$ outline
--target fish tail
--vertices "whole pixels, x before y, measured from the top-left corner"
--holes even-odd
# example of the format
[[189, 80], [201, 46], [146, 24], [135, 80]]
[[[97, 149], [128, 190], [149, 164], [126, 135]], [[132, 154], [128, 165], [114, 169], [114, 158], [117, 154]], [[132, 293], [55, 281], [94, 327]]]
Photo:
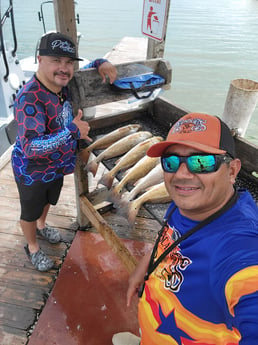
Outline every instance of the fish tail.
[[137, 203], [137, 199], [127, 203], [126, 211], [124, 215], [127, 220], [129, 224], [130, 228], [133, 228], [135, 223], [136, 218], [140, 208], [140, 204], [138, 203]]
[[108, 201], [111, 201], [114, 205], [115, 208], [117, 208], [120, 202], [122, 195], [122, 189], [120, 184], [119, 183], [115, 185], [115, 186], [109, 194], [108, 199]]
[[90, 161], [86, 166], [87, 171], [91, 172], [93, 175], [94, 177], [96, 174], [98, 169], [99, 163], [95, 158], [94, 160]]
[[99, 183], [105, 186], [109, 189], [111, 189], [113, 182], [114, 178], [115, 177], [111, 175], [109, 171], [108, 173], [104, 174], [100, 179], [98, 183]]
[[87, 164], [91, 153], [91, 152], [87, 147], [83, 149], [79, 152], [80, 159], [86, 164]]

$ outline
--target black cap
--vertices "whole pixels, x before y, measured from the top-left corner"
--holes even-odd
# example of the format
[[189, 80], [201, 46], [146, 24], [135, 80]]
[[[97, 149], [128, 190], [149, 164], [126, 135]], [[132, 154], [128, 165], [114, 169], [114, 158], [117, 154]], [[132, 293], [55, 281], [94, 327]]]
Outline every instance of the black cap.
[[52, 32], [46, 34], [41, 37], [41, 40], [39, 46], [39, 55], [42, 56], [49, 56], [68, 57], [74, 60], [82, 61], [84, 59], [80, 59], [77, 55], [76, 51], [76, 47], [72, 39], [69, 37], [65, 35], [58, 32]]

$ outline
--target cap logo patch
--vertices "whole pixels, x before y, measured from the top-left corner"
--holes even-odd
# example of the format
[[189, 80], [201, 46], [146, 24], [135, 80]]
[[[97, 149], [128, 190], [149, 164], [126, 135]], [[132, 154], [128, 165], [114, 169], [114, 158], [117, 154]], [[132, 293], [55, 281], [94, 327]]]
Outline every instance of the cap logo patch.
[[185, 133], [198, 132], [205, 131], [207, 130], [206, 123], [207, 121], [202, 119], [194, 118], [190, 118], [188, 119], [184, 119], [180, 120], [173, 126], [172, 133], [181, 133], [181, 134]]
[[61, 49], [64, 52], [66, 52], [74, 54], [75, 52], [75, 47], [71, 45], [68, 41], [56, 40], [52, 42], [51, 45], [52, 50], [55, 50], [57, 48]]

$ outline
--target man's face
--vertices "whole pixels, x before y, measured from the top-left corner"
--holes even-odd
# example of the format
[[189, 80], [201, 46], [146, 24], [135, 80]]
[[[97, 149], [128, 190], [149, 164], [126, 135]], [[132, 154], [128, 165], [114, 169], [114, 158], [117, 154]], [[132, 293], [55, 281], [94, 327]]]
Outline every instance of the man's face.
[[39, 56], [38, 55], [39, 66], [38, 70], [37, 75], [42, 83], [52, 91], [55, 92], [59, 92], [62, 88], [62, 87], [66, 86], [73, 76], [74, 70], [74, 60], [70, 58], [66, 57]]
[[[204, 174], [195, 174], [190, 172], [184, 162], [180, 166], [176, 173], [170, 173], [164, 172], [164, 181], [169, 194], [180, 210], [181, 214], [189, 218], [196, 220], [202, 220], [218, 210], [226, 203], [233, 194], [233, 185], [241, 165], [239, 159], [234, 159], [229, 164], [221, 164], [220, 168], [215, 172]], [[181, 156], [187, 156], [198, 153], [203, 153], [187, 146], [175, 144], [170, 146], [165, 153], [168, 154], [175, 154]]]

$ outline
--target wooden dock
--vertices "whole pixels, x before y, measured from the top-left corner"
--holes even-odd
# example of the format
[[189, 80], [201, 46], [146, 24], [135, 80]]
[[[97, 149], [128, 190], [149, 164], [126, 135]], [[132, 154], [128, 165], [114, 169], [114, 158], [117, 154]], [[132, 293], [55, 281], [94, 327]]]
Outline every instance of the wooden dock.
[[[73, 308], [72, 295], [76, 296], [80, 284], [71, 284], [72, 279], [67, 272], [67, 266], [70, 267], [71, 255], [76, 257], [78, 251], [74, 248], [69, 256], [70, 251], [73, 247], [73, 239], [78, 238], [74, 246], [78, 246], [78, 241], [85, 242], [85, 235], [91, 237], [90, 233], [97, 233], [96, 229], [90, 227], [86, 233], [78, 231], [78, 224], [76, 220], [77, 213], [75, 197], [74, 175], [66, 176], [58, 204], [50, 209], [48, 223], [58, 228], [62, 235], [62, 242], [53, 246], [44, 240], [39, 240], [42, 248], [49, 256], [55, 260], [55, 267], [49, 272], [39, 272], [34, 269], [27, 258], [23, 248], [25, 241], [19, 225], [20, 205], [17, 191], [12, 172], [11, 164], [10, 162], [0, 170], [0, 220], [1, 224], [0, 231], [0, 248], [1, 252], [0, 271], [0, 344], [7, 345], [41, 345], [58, 344], [54, 342], [48, 342], [43, 336], [46, 319], [51, 321], [52, 313], [48, 316], [48, 312], [53, 306], [53, 299], [48, 299], [56, 285], [60, 296], [63, 290], [59, 288], [64, 285], [67, 289], [71, 289], [71, 298], [66, 300], [67, 308]], [[142, 208], [137, 217], [135, 230], [128, 231], [128, 223], [124, 217], [118, 215], [112, 208], [103, 215], [105, 220], [115, 231], [118, 236], [125, 241], [129, 241], [128, 245], [135, 258], [143, 255], [153, 241], [160, 226], [156, 219], [146, 210]], [[124, 303], [128, 276], [125, 268], [119, 266], [120, 274], [120, 280], [119, 284], [120, 294], [116, 301], [117, 304], [119, 299]], [[108, 246], [105, 250], [111, 268], [111, 261], [117, 268], [119, 264], [112, 254], [112, 250]], [[96, 187], [96, 182], [105, 171], [103, 165], [95, 178], [91, 180], [91, 193]], [[63, 339], [62, 345], [70, 344], [63, 332], [54, 331], [50, 328], [49, 332], [55, 332], [55, 338], [62, 335]], [[135, 304], [130, 319], [130, 323], [137, 321], [136, 313], [137, 313]], [[94, 260], [97, 250], [84, 260]], [[83, 318], [85, 322], [95, 316], [86, 314]], [[97, 338], [93, 337], [88, 344], [97, 344]], [[77, 260], [83, 266], [87, 265], [82, 257]], [[113, 273], [112, 285], [116, 280], [116, 269]], [[118, 321], [114, 323], [112, 317], [109, 324], [119, 326]], [[79, 303], [87, 303], [86, 295]], [[103, 283], [106, 287], [111, 283], [104, 280]], [[114, 316], [119, 320], [119, 314], [117, 310]], [[76, 313], [78, 318], [81, 311], [77, 308]], [[94, 264], [97, 271], [99, 263]], [[83, 340], [76, 345], [85, 344]], [[121, 308], [121, 313], [125, 313], [125, 309]], [[98, 289], [91, 290], [98, 294]], [[105, 337], [112, 337], [109, 332]], [[89, 250], [84, 250], [85, 256]], [[100, 255], [103, 261], [103, 251]], [[121, 320], [126, 320], [125, 314]], [[103, 326], [108, 323], [105, 319]], [[52, 322], [58, 322], [55, 318]], [[126, 327], [126, 321], [122, 324]], [[106, 332], [111, 331], [107, 328]]]
[[65, 176], [65, 182], [58, 205], [50, 209], [48, 220], [49, 224], [57, 226], [62, 235], [62, 243], [55, 245], [50, 245], [44, 240], [40, 240], [40, 245], [56, 262], [54, 269], [46, 273], [42, 273], [35, 270], [27, 259], [23, 248], [25, 241], [19, 225], [20, 207], [17, 189], [14, 180], [10, 161], [0, 172], [0, 250], [1, 254], [0, 265], [0, 344], [5, 345], [19, 345], [27, 343], [28, 336], [32, 330], [31, 328], [35, 323], [44, 305], [53, 286], [63, 261], [74, 237], [77, 228], [76, 217], [76, 211], [73, 175]]
[[[50, 208], [48, 223], [58, 228], [62, 236], [62, 243], [55, 245], [50, 245], [44, 240], [40, 240], [40, 245], [47, 254], [55, 260], [55, 266], [50, 272], [42, 273], [35, 270], [27, 259], [23, 248], [25, 241], [19, 224], [20, 206], [17, 190], [12, 171], [10, 160], [11, 149], [1, 158], [0, 165], [0, 247], [1, 254], [0, 265], [0, 345], [18, 345], [27, 344], [39, 317], [53, 288], [61, 267], [78, 229], [75, 191], [74, 175], [65, 176], [64, 184], [58, 204]], [[147, 39], [139, 38], [125, 37], [104, 57], [113, 63], [124, 62], [136, 60], [142, 60], [146, 59]], [[126, 101], [100, 106], [96, 110], [96, 117], [115, 112], [119, 112], [126, 107], [131, 108]], [[108, 216], [115, 222], [114, 215]], [[92, 186], [94, 186], [94, 180], [92, 180]]]

